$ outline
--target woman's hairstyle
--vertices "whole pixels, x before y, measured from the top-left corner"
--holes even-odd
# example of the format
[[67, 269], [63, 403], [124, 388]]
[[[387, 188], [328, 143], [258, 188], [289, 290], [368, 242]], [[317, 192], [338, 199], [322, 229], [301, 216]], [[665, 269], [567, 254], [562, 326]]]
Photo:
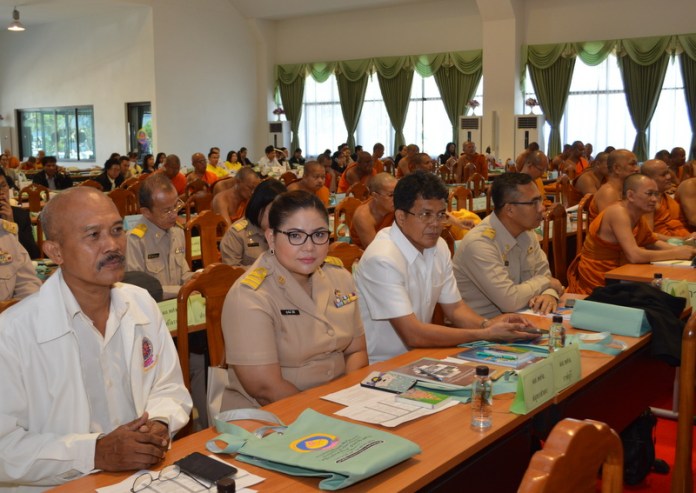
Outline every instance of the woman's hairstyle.
[[269, 227], [274, 230], [281, 229], [283, 224], [289, 216], [302, 209], [315, 209], [322, 217], [328, 226], [329, 223], [327, 210], [321, 200], [314, 194], [304, 191], [297, 190], [280, 194], [272, 203], [269, 215]]
[[236, 154], [238, 153], [234, 150], [230, 150], [227, 154], [226, 159], [227, 162], [231, 162], [231, 158], [232, 154]]
[[147, 154], [143, 156], [142, 163], [142, 167], [143, 169], [147, 169], [147, 163], [150, 157], [151, 158], [154, 156], [151, 154]]
[[160, 164], [164, 164], [164, 162], [166, 158], [166, 153], [162, 152], [159, 152], [156, 156], [155, 162], [154, 164], [154, 168], [157, 169], [159, 168]]
[[260, 219], [264, 209], [280, 194], [287, 191], [286, 186], [278, 180], [274, 179], [268, 179], [261, 182], [254, 190], [246, 207], [245, 216], [250, 223], [257, 227], [261, 228]]

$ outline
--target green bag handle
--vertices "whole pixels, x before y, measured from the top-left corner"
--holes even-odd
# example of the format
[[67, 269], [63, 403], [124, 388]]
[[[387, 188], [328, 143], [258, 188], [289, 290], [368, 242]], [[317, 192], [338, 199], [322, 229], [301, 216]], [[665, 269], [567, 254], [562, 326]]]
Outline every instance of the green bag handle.
[[[222, 434], [206, 442], [206, 447], [210, 452], [217, 453], [236, 453], [245, 445], [248, 440], [260, 439], [269, 431], [273, 431], [282, 433], [288, 428], [276, 415], [270, 412], [258, 409], [237, 409], [223, 412], [217, 415], [214, 419], [216, 431]], [[240, 420], [254, 420], [275, 423], [279, 426], [264, 426], [257, 429], [252, 433], [239, 426], [232, 424], [231, 421], [238, 421]], [[220, 441], [226, 444], [226, 447], [220, 448], [215, 442]]]

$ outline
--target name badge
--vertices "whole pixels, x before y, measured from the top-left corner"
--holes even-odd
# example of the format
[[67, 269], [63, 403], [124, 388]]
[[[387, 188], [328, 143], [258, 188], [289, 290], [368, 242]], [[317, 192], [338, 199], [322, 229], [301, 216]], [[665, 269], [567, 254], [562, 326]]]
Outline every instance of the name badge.
[[185, 248], [183, 247], [177, 247], [175, 250], [175, 254], [181, 254], [185, 253]]
[[247, 247], [258, 247], [259, 245], [259, 243], [255, 241], [250, 240], [247, 244]]
[[300, 311], [296, 309], [281, 309], [280, 311], [281, 315], [300, 315]]
[[147, 259], [154, 259], [159, 258], [160, 254], [158, 253], [154, 253], [156, 254], [148, 254]]

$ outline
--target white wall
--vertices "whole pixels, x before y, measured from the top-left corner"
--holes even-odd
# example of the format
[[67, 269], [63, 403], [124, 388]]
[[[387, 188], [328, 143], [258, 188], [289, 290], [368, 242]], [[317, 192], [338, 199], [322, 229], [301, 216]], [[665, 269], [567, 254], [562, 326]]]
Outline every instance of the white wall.
[[[0, 108], [4, 118], [3, 125], [16, 127], [14, 110], [44, 107], [90, 105], [94, 106], [96, 147], [97, 153], [96, 164], [101, 166], [111, 152], [127, 152], [125, 102], [148, 101], [154, 98], [152, 32], [152, 20], [149, 7], [131, 6], [111, 13], [108, 17], [85, 17], [49, 24], [20, 33], [0, 32]], [[15, 132], [15, 150], [17, 145]]]

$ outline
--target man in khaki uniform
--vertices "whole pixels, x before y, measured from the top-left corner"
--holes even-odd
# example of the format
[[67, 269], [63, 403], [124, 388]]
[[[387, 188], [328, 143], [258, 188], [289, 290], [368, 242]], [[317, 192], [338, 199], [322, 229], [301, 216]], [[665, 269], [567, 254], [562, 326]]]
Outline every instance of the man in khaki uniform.
[[492, 195], [495, 210], [466, 235], [453, 258], [453, 270], [461, 296], [474, 311], [483, 317], [490, 318], [506, 312], [514, 312], [528, 307], [545, 314], [555, 310], [563, 289], [559, 280], [551, 277], [548, 260], [541, 248], [533, 230], [539, 225], [544, 211], [543, 200], [530, 175], [521, 173], [505, 173], [493, 182]]
[[143, 222], [130, 231], [127, 239], [126, 270], [146, 272], [159, 280], [162, 285], [165, 300], [177, 297], [180, 286], [193, 276], [185, 258], [185, 242], [183, 229], [176, 222], [179, 200], [176, 190], [169, 179], [159, 174], [154, 174], [143, 182], [139, 192]]
[[27, 252], [18, 241], [17, 234], [18, 228], [15, 223], [0, 219], [0, 302], [15, 298], [22, 299], [39, 290], [41, 282], [35, 274], [35, 270]]

